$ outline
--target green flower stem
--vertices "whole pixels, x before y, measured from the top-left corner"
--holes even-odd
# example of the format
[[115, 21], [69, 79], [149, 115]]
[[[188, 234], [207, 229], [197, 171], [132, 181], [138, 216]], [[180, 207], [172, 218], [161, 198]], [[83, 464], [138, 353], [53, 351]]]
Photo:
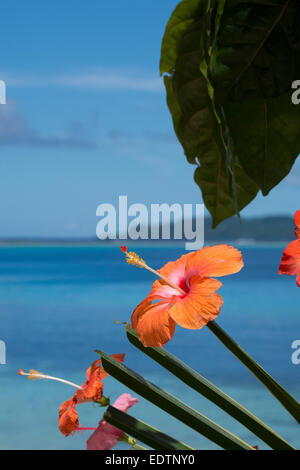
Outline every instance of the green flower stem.
[[131, 328], [127, 324], [126, 329], [127, 336], [129, 340], [135, 347], [154, 360], [182, 381], [222, 409], [231, 416], [242, 424], [272, 448], [278, 450], [290, 450], [294, 449], [291, 445], [282, 438], [253, 414], [217, 387], [166, 350], [165, 348], [151, 347], [145, 348], [139, 340], [136, 331]]
[[122, 437], [119, 440], [119, 441], [127, 443], [130, 447], [131, 450], [147, 450], [146, 448], [138, 444], [137, 444], [136, 440], [129, 436], [124, 433], [123, 433]]
[[223, 428], [208, 418], [187, 405], [183, 402], [125, 366], [103, 352], [96, 349], [96, 351], [102, 358], [102, 363], [105, 371], [113, 377], [158, 407], [165, 411], [210, 440], [222, 448], [228, 450], [254, 450], [251, 446], [227, 430]]
[[281, 386], [258, 364], [222, 329], [214, 320], [206, 324], [210, 331], [234, 354], [255, 376], [277, 399], [296, 420], [300, 424], [300, 403], [298, 402]]
[[131, 450], [146, 450], [148, 449], [144, 447], [136, 443], [137, 444], [132, 445]]
[[[139, 441], [156, 450], [194, 450], [193, 448], [163, 433], [157, 429], [111, 406], [106, 411], [103, 418], [106, 421], [124, 432], [129, 434]], [[125, 437], [121, 440], [131, 445], [137, 450], [148, 450], [143, 447], [138, 445], [134, 439], [125, 435]]]

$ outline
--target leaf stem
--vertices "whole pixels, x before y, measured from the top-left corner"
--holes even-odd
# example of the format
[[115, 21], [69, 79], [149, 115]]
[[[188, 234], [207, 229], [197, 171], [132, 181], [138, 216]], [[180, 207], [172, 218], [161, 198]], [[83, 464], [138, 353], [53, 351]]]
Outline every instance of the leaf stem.
[[280, 450], [294, 450], [294, 447], [291, 445], [253, 414], [234, 399], [226, 394], [212, 383], [191, 368], [164, 348], [154, 347], [144, 347], [138, 338], [136, 331], [126, 325], [126, 332], [130, 343], [170, 372], [180, 380], [212, 402], [242, 424], [248, 429], [261, 439], [273, 449]]
[[300, 404], [280, 385], [255, 361], [218, 325], [215, 321], [212, 321], [207, 324], [208, 329], [235, 355], [276, 398], [283, 406], [294, 418], [300, 425]]
[[[130, 415], [110, 406], [106, 411], [103, 418], [104, 420], [129, 435], [141, 442], [156, 450], [194, 450], [193, 448], [163, 433], [157, 429], [141, 421]], [[137, 450], [148, 450], [137, 444], [133, 442], [133, 447]], [[128, 443], [128, 435], [126, 439], [123, 440]]]
[[105, 371], [122, 383], [149, 401], [169, 414], [212, 441], [222, 448], [228, 450], [253, 450], [253, 447], [229, 431], [208, 418], [169, 393], [149, 381], [124, 365], [119, 363], [111, 357], [100, 350], [94, 351], [102, 357], [102, 363]]

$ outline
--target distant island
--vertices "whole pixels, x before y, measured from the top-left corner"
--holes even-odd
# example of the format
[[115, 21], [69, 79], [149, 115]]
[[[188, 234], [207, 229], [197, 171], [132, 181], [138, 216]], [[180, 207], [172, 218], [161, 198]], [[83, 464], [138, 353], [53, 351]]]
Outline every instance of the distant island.
[[266, 217], [242, 218], [241, 221], [236, 217], [228, 219], [221, 223], [216, 229], [212, 230], [210, 221], [207, 217], [205, 221], [205, 240], [214, 241], [224, 241], [246, 239], [259, 242], [268, 241], [272, 242], [287, 241], [294, 239], [294, 220], [292, 216], [270, 216]]
[[[248, 244], [266, 242], [272, 242], [272, 243], [289, 241], [294, 239], [294, 221], [292, 216], [279, 216], [273, 216], [246, 218], [242, 218], [241, 221], [236, 217], [228, 219], [223, 222], [215, 229], [211, 229], [211, 221], [210, 217], [205, 217], [204, 234], [205, 243], [214, 242], [235, 242], [243, 244]], [[61, 237], [53, 238], [19, 238], [4, 238], [0, 239], [0, 244], [4, 245], [49, 244], [87, 244], [100, 245], [125, 243], [126, 241], [117, 239], [101, 241], [95, 237], [83, 238], [78, 237], [68, 238]], [[180, 240], [175, 240], [172, 236], [174, 232], [173, 228], [173, 224], [171, 224], [171, 240], [157, 239], [159, 240], [142, 240], [130, 241], [131, 244], [142, 243], [180, 243]], [[162, 231], [160, 226], [160, 235]]]

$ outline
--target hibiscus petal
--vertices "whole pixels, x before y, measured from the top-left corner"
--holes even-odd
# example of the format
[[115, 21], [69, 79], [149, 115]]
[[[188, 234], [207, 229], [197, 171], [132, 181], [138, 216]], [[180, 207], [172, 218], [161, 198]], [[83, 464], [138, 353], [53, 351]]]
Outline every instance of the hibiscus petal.
[[131, 320], [133, 329], [135, 329], [138, 335], [139, 339], [145, 347], [161, 347], [172, 338], [175, 330], [175, 322], [170, 318], [169, 314], [170, 302], [161, 301], [153, 304], [148, 300], [146, 299], [139, 304], [133, 313]]
[[296, 226], [295, 233], [296, 238], [299, 239], [300, 237], [300, 210], [296, 211], [296, 212], [294, 216], [295, 226]]
[[[101, 380], [102, 380], [108, 376], [104, 369], [101, 365], [101, 359], [97, 359], [99, 360], [94, 361], [90, 367], [86, 370], [87, 381], [89, 380], [91, 376], [97, 368], [99, 368], [98, 373], [99, 376]], [[114, 354], [110, 356], [113, 357], [113, 358], [122, 363], [124, 362], [125, 354], [123, 353], [121, 354]]]
[[138, 403], [139, 400], [136, 398], [132, 397], [132, 395], [127, 393], [123, 393], [125, 394], [120, 395], [117, 399], [113, 404], [112, 406], [116, 408], [121, 411], [126, 412], [134, 405]]
[[59, 428], [62, 433], [66, 436], [70, 435], [73, 431], [75, 431], [79, 424], [77, 410], [76, 412], [75, 405], [73, 399], [70, 399], [66, 401], [60, 406], [59, 413]]
[[[122, 437], [122, 431], [118, 430], [118, 429], [111, 426], [107, 428], [108, 423], [102, 421], [102, 425], [100, 427], [101, 421], [99, 426], [93, 434], [92, 434], [87, 441], [87, 450], [109, 450], [113, 448], [118, 443], [118, 439]], [[112, 430], [109, 428], [114, 428], [113, 431], [115, 432], [109, 432]]]
[[205, 296], [209, 296], [217, 291], [222, 285], [220, 281], [216, 279], [203, 277], [199, 276], [192, 276], [189, 281], [189, 293], [191, 292], [196, 295]]
[[103, 393], [103, 384], [101, 376], [101, 371], [98, 367], [93, 373], [89, 380], [83, 384], [83, 390], [78, 390], [74, 395], [73, 399], [76, 404], [80, 404], [85, 402], [96, 401], [100, 401], [102, 397]]
[[93, 362], [91, 366], [87, 369], [86, 374], [87, 380], [89, 380], [91, 376], [97, 367], [100, 367], [102, 361], [101, 359], [97, 359], [97, 360]]
[[[86, 382], [82, 386], [82, 388], [77, 390], [71, 399], [63, 402], [59, 410], [59, 428], [63, 434], [68, 435], [78, 427], [78, 415], [75, 407], [80, 404], [93, 401], [100, 401], [103, 394], [103, 385], [102, 381], [108, 374], [106, 373], [101, 365], [101, 359], [97, 359], [86, 372], [87, 378]], [[124, 361], [125, 354], [115, 354], [110, 356], [120, 362]]]
[[192, 256], [187, 259], [185, 269], [187, 280], [192, 276], [197, 275], [204, 277], [217, 277], [235, 273], [241, 270], [244, 265], [241, 252], [233, 247], [228, 245], [218, 245], [214, 246], [209, 246], [192, 253]]
[[[178, 260], [166, 263], [162, 268], [157, 271], [174, 284], [184, 290], [186, 290], [186, 282], [185, 267], [190, 258], [194, 256], [195, 252], [192, 252], [181, 256]], [[163, 286], [163, 281], [160, 281], [160, 287], [164, 286], [163, 287], [164, 294], [162, 297], [166, 298], [170, 298], [170, 293], [179, 295], [177, 291], [166, 284]], [[153, 286], [154, 287], [156, 283], [154, 283]]]
[[198, 276], [193, 276], [190, 281], [190, 290], [187, 296], [177, 301], [172, 307], [169, 312], [174, 321], [184, 328], [193, 329], [199, 329], [206, 325], [210, 321], [214, 320], [220, 312], [223, 302], [223, 298], [219, 295], [214, 293], [222, 284], [215, 279], [207, 278], [202, 278]]
[[283, 253], [282, 259], [279, 268], [278, 274], [295, 275], [297, 274], [297, 285], [300, 286], [300, 238], [290, 243], [286, 248]]
[[[87, 441], [87, 450], [109, 450], [113, 448], [117, 443], [123, 434], [121, 430], [101, 419], [97, 428]], [[125, 393], [119, 396], [112, 406], [123, 412], [127, 412], [134, 404], [138, 403], [139, 399], [132, 397], [129, 393]]]
[[177, 285], [178, 282], [184, 274], [184, 269], [186, 261], [195, 253], [193, 252], [189, 253], [181, 256], [178, 260], [169, 262], [165, 264], [162, 268], [158, 270], [161, 274], [169, 279], [174, 283]]
[[167, 284], [164, 280], [160, 279], [158, 279], [153, 283], [152, 288], [148, 296], [147, 297], [148, 300], [160, 299], [164, 299], [168, 300], [172, 299], [173, 296], [180, 295], [179, 291], [176, 289]]

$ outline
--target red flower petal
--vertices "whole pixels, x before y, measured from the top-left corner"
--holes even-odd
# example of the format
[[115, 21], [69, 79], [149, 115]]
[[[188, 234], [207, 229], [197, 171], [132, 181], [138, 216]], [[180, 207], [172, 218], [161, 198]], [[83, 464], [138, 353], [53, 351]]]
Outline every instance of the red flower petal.
[[278, 274], [293, 275], [297, 275], [296, 281], [298, 286], [300, 287], [300, 238], [290, 243], [286, 248], [283, 253], [282, 259], [279, 268]]

